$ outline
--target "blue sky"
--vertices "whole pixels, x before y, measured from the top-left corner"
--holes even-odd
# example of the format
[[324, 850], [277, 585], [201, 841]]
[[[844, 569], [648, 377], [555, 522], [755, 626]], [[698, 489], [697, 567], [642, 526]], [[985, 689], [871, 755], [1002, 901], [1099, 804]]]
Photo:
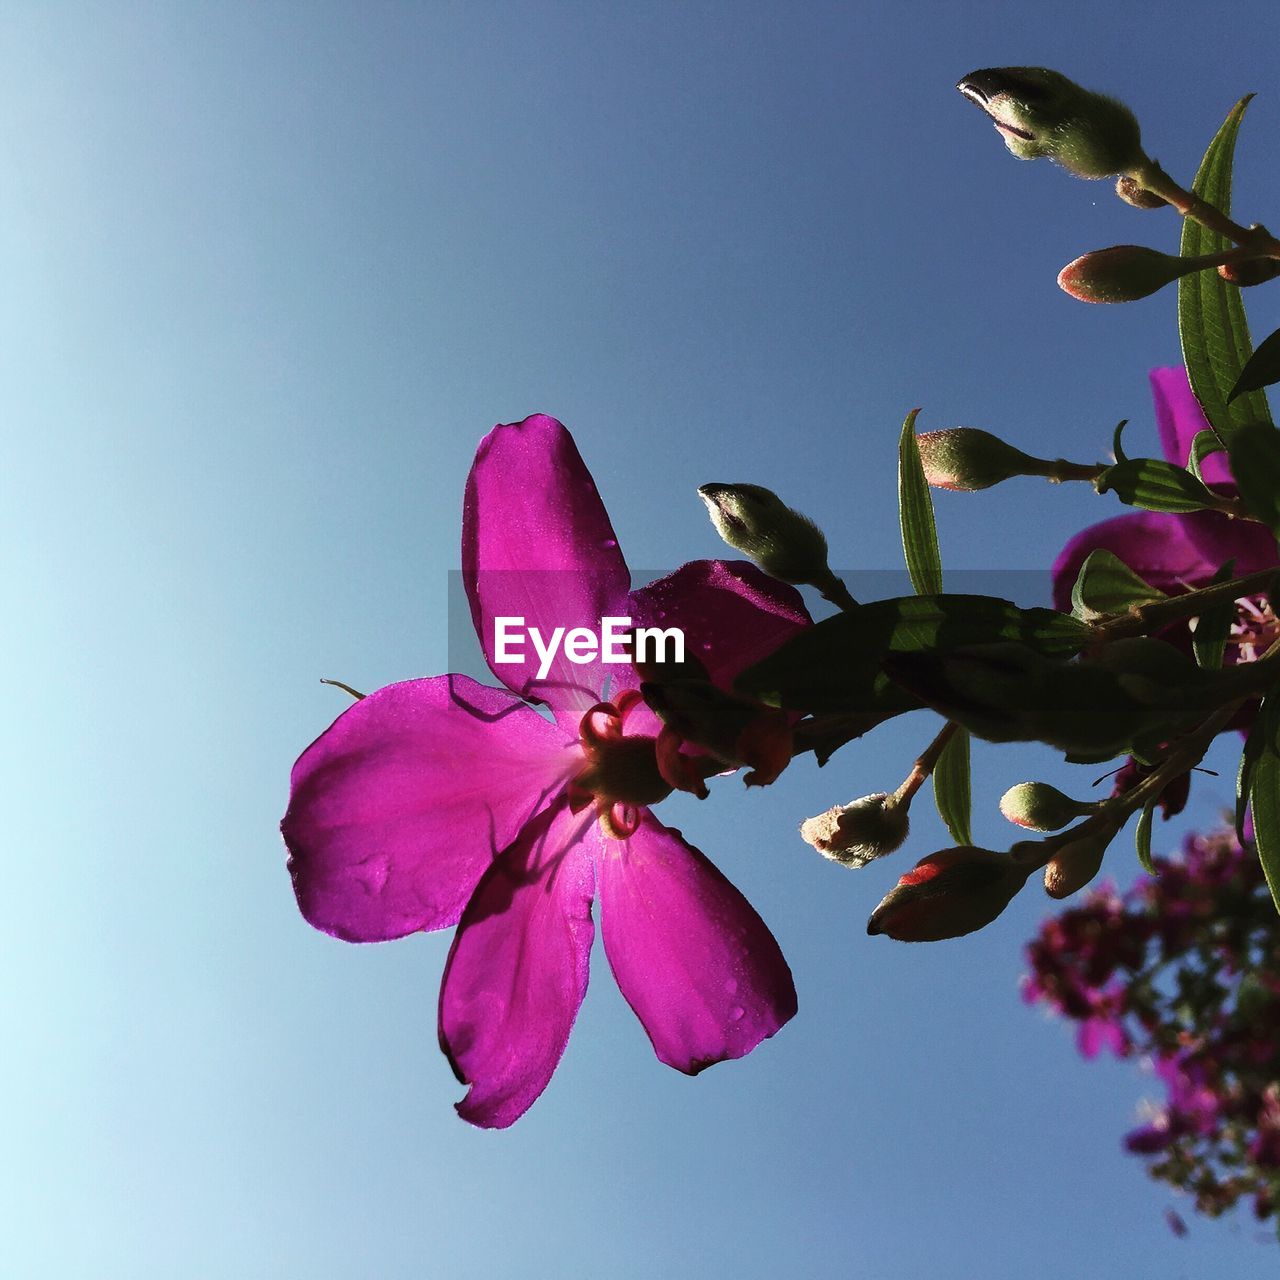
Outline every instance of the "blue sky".
[[[1132, 103], [1154, 155], [1184, 181], [1235, 98], [1259, 90], [1241, 139], [1237, 209], [1246, 221], [1276, 216], [1274, 58], [1270, 4], [1215, 5], [1211, 33], [1191, 5], [762, 4], [80, 5], [12, 4], [0, 34], [1, 261], [0, 415], [9, 427], [0, 490], [9, 913], [0, 983], [7, 1018], [0, 1272], [20, 1277], [853, 1276], [860, 1280], [1254, 1274], [1267, 1263], [1248, 1219], [1167, 1232], [1164, 1194], [1118, 1146], [1151, 1082], [1134, 1064], [1081, 1064], [1067, 1032], [1020, 1004], [1021, 949], [1048, 905], [1030, 893], [980, 937], [926, 948], [865, 937], [865, 917], [909, 858], [945, 843], [925, 808], [898, 863], [849, 874], [813, 855], [794, 835], [801, 817], [900, 780], [932, 726], [912, 717], [841, 753], [824, 772], [802, 761], [764, 794], [724, 782], [704, 805], [678, 796], [662, 810], [739, 885], [774, 929], [797, 977], [799, 1017], [751, 1057], [687, 1080], [657, 1063], [600, 956], [568, 1053], [545, 1097], [507, 1134], [477, 1133], [452, 1114], [459, 1090], [435, 1044], [435, 1002], [447, 934], [358, 949], [313, 933], [296, 914], [277, 831], [293, 758], [346, 704], [319, 676], [367, 687], [444, 670], [464, 479], [477, 441], [495, 423], [549, 411], [573, 429], [633, 565], [661, 569], [721, 551], [693, 490], [706, 480], [766, 482], [822, 523], [841, 567], [898, 569], [894, 452], [904, 411], [923, 405], [920, 426], [980, 425], [1047, 456], [1100, 457], [1120, 416], [1154, 444], [1146, 369], [1178, 359], [1171, 295], [1116, 309], [1074, 304], [1053, 285], [1058, 268], [1085, 250], [1134, 240], [1175, 251], [1173, 215], [1139, 212], [1045, 164], [1018, 164], [952, 85], [980, 65], [1047, 64]], [[1116, 509], [1083, 488], [1025, 482], [937, 503], [945, 560], [957, 569], [1039, 570], [1075, 529]], [[1069, 775], [1031, 750], [984, 748], [976, 759], [977, 838], [1006, 846], [995, 800], [1015, 780]], [[1201, 779], [1187, 822], [1211, 820], [1230, 784]], [[1107, 864], [1123, 882], [1134, 868], [1124, 839]], [[1257, 333], [1280, 321], [1267, 295], [1254, 304]]]

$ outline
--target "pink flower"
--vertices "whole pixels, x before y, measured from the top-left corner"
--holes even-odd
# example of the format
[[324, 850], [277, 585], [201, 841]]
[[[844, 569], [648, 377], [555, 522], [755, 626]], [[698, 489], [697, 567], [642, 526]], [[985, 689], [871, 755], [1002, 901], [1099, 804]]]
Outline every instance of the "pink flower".
[[[495, 662], [495, 618], [519, 616], [546, 636], [556, 627], [600, 629], [604, 617], [631, 617], [639, 625], [679, 626], [714, 683], [726, 689], [733, 676], [810, 622], [799, 595], [746, 564], [695, 562], [635, 592], [608, 518], [568, 431], [551, 417], [498, 427], [481, 443], [467, 484], [463, 528], [463, 571], [472, 617], [492, 671], [507, 691], [452, 675], [396, 683], [357, 702], [305, 751], [293, 769], [290, 803], [282, 824], [299, 909], [313, 926], [348, 941], [380, 941], [458, 924], [443, 976], [439, 1005], [439, 1042], [468, 1093], [456, 1107], [463, 1118], [483, 1127], [507, 1127], [526, 1111], [547, 1085], [564, 1050], [587, 985], [594, 899], [599, 896], [605, 954], [622, 991], [664, 1062], [690, 1074], [750, 1051], [794, 1016], [796, 999], [790, 971], [770, 931], [745, 899], [700, 852], [655, 818], [648, 807], [688, 780], [688, 756], [658, 758], [659, 723], [637, 694], [638, 678], [631, 665], [571, 664], [562, 648], [542, 679], [536, 654], [517, 664]], [[554, 721], [531, 709], [530, 702], [546, 703]]]
[[[1148, 583], [1173, 596], [1209, 584], [1222, 565], [1234, 560], [1234, 575], [1242, 576], [1277, 565], [1276, 539], [1265, 525], [1230, 517], [1218, 511], [1205, 510], [1179, 514], [1138, 511], [1120, 515], [1084, 529], [1066, 544], [1052, 568], [1054, 607], [1070, 613], [1072, 588], [1088, 555], [1099, 548], [1111, 552]], [[1194, 437], [1210, 427], [1181, 366], [1152, 369], [1150, 375], [1161, 445], [1167, 461], [1186, 467]], [[1271, 606], [1241, 601], [1239, 619], [1226, 654], [1228, 661], [1249, 657], [1267, 647], [1279, 630]], [[1220, 492], [1236, 493], [1225, 453], [1218, 452], [1205, 457], [1201, 470], [1205, 482]], [[1159, 799], [1165, 818], [1182, 810], [1189, 792], [1189, 776], [1174, 780]], [[1117, 774], [1114, 795], [1134, 786], [1146, 772], [1132, 760]], [[1179, 623], [1162, 633], [1169, 641], [1189, 651], [1192, 636], [1186, 623]], [[1246, 706], [1228, 728], [1246, 728], [1252, 719], [1254, 705]]]
[[[1068, 613], [1071, 608], [1071, 589], [1089, 552], [1101, 548], [1111, 552], [1149, 583], [1172, 594], [1207, 584], [1224, 563], [1234, 558], [1237, 577], [1277, 564], [1276, 541], [1265, 525], [1232, 519], [1220, 512], [1206, 510], [1182, 514], [1139, 511], [1117, 516], [1083, 530], [1068, 542], [1053, 564], [1054, 607]], [[1162, 448], [1167, 461], [1185, 467], [1195, 435], [1210, 428], [1181, 367], [1153, 369], [1150, 375]], [[1207, 484], [1234, 492], [1225, 454], [1215, 453], [1204, 459], [1202, 473]]]

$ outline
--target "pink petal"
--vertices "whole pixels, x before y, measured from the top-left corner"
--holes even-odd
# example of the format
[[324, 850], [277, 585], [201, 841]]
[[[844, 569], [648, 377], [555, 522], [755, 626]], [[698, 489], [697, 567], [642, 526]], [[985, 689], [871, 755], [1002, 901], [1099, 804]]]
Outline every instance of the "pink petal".
[[597, 841], [591, 814], [573, 815], [562, 802], [535, 818], [484, 875], [464, 913], [446, 965], [439, 1001], [439, 1040], [460, 1082], [472, 1087], [456, 1108], [464, 1120], [485, 1128], [506, 1128], [522, 1115], [545, 1089], [562, 1055], [587, 986], [589, 954], [594, 934], [591, 913], [593, 886], [592, 852]]
[[548, 638], [556, 627], [585, 627], [598, 634], [604, 616], [625, 616], [629, 574], [598, 492], [568, 431], [557, 420], [537, 414], [520, 423], [496, 426], [480, 444], [467, 482], [463, 518], [462, 565], [474, 625], [494, 676], [523, 697], [549, 703], [566, 728], [575, 728], [583, 712], [599, 699], [606, 677], [622, 668], [596, 662], [579, 665], [570, 661], [562, 648], [544, 678], [537, 676], [540, 663], [529, 640], [524, 643], [522, 662], [496, 662], [495, 618], [516, 617]]
[[638, 626], [682, 628], [691, 654], [703, 661], [714, 683], [728, 690], [737, 674], [769, 654], [811, 621], [801, 595], [792, 587], [772, 579], [749, 562], [691, 561], [672, 573], [631, 593], [632, 616]]
[[355, 703], [301, 755], [292, 772], [290, 804], [280, 827], [290, 854], [289, 865], [300, 910], [313, 926], [347, 941], [379, 941], [453, 925], [480, 877], [496, 855], [580, 765], [580, 754], [565, 734], [507, 692], [482, 686], [464, 676], [444, 676], [389, 685]]
[[[1163, 450], [1167, 460], [1181, 466], [1187, 465], [1193, 439], [1199, 432], [1211, 429], [1190, 387], [1186, 372], [1182, 366], [1152, 369], [1149, 376], [1154, 396], [1157, 422]], [[1217, 453], [1205, 459], [1202, 466], [1202, 476], [1208, 484], [1230, 482], [1232, 478], [1224, 453]]]
[[[1278, 562], [1276, 540], [1267, 526], [1250, 521], [1235, 519], [1217, 511], [1196, 511], [1180, 517], [1187, 540], [1199, 553], [1205, 569], [1199, 581], [1205, 583], [1218, 568], [1229, 560], [1235, 560], [1234, 575], [1241, 576], [1275, 566]], [[1229, 488], [1234, 494], [1234, 486], [1223, 486]]]
[[1186, 517], [1150, 512], [1137, 512], [1119, 516], [1088, 527], [1069, 541], [1055, 561], [1052, 569], [1054, 607], [1067, 613], [1071, 608], [1071, 592], [1080, 568], [1090, 552], [1100, 548], [1110, 551], [1147, 582], [1161, 590], [1176, 591], [1189, 585], [1204, 582], [1217, 570], [1218, 564], [1208, 564], [1202, 552], [1190, 536]]
[[620, 989], [648, 1033], [660, 1060], [691, 1075], [723, 1059], [742, 1057], [789, 1020], [798, 1008], [791, 973], [771, 932], [737, 889], [699, 852], [645, 811], [638, 831], [625, 841], [604, 840], [598, 875], [605, 951]]

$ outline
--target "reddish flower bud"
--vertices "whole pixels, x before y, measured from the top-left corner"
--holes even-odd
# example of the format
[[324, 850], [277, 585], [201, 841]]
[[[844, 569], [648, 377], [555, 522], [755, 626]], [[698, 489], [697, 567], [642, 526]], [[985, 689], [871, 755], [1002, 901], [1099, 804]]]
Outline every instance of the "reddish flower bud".
[[965, 935], [982, 928], [997, 918], [1023, 885], [1029, 872], [1008, 856], [968, 845], [939, 851], [921, 860], [910, 872], [906, 873], [872, 913], [867, 928], [869, 935], [884, 934], [901, 941], [933, 941]]
[[1124, 174], [1117, 179], [1115, 190], [1118, 196], [1133, 207], [1148, 210], [1164, 207], [1167, 203], [1164, 198], [1144, 188], [1131, 176]]
[[1280, 260], [1268, 258], [1258, 258], [1236, 263], [1226, 263], [1218, 266], [1217, 273], [1223, 280], [1241, 287], [1251, 287], [1270, 281], [1280, 275]]
[[1046, 864], [1044, 876], [1045, 890], [1051, 898], [1060, 899], [1070, 896], [1092, 881], [1100, 869], [1103, 858], [1114, 832], [1110, 831], [1102, 835], [1091, 835], [1068, 843]]
[[1059, 286], [1072, 297], [1089, 303], [1119, 303], [1137, 300], [1151, 295], [1183, 275], [1199, 269], [1194, 260], [1181, 259], [1143, 246], [1121, 245], [1088, 253], [1074, 260], [1062, 269], [1057, 277]]
[[1000, 811], [1007, 820], [1019, 826], [1036, 831], [1056, 831], [1066, 826], [1075, 818], [1091, 812], [1095, 806], [1085, 802], [1076, 801], [1051, 785], [1043, 782], [1026, 782], [1015, 785], [1005, 792], [1000, 801]]

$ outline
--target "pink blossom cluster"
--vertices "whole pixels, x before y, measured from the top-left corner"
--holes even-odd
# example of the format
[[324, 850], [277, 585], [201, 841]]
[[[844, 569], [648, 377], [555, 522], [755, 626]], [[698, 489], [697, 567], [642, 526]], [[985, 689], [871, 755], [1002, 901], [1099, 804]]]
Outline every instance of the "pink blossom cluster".
[[1215, 1217], [1248, 1198], [1258, 1219], [1280, 1219], [1280, 1045], [1273, 1031], [1280, 1017], [1280, 922], [1251, 844], [1241, 845], [1233, 831], [1187, 837], [1180, 859], [1157, 858], [1155, 876], [1142, 876], [1125, 893], [1106, 882], [1077, 905], [1046, 921], [1026, 950], [1032, 971], [1024, 980], [1023, 997], [1077, 1023], [1077, 1048], [1089, 1059], [1105, 1049], [1120, 1057], [1141, 1057], [1149, 1062], [1166, 1095], [1151, 1106], [1144, 1124], [1125, 1135], [1125, 1149], [1146, 1159], [1150, 1175], [1192, 1196], [1196, 1211]]

